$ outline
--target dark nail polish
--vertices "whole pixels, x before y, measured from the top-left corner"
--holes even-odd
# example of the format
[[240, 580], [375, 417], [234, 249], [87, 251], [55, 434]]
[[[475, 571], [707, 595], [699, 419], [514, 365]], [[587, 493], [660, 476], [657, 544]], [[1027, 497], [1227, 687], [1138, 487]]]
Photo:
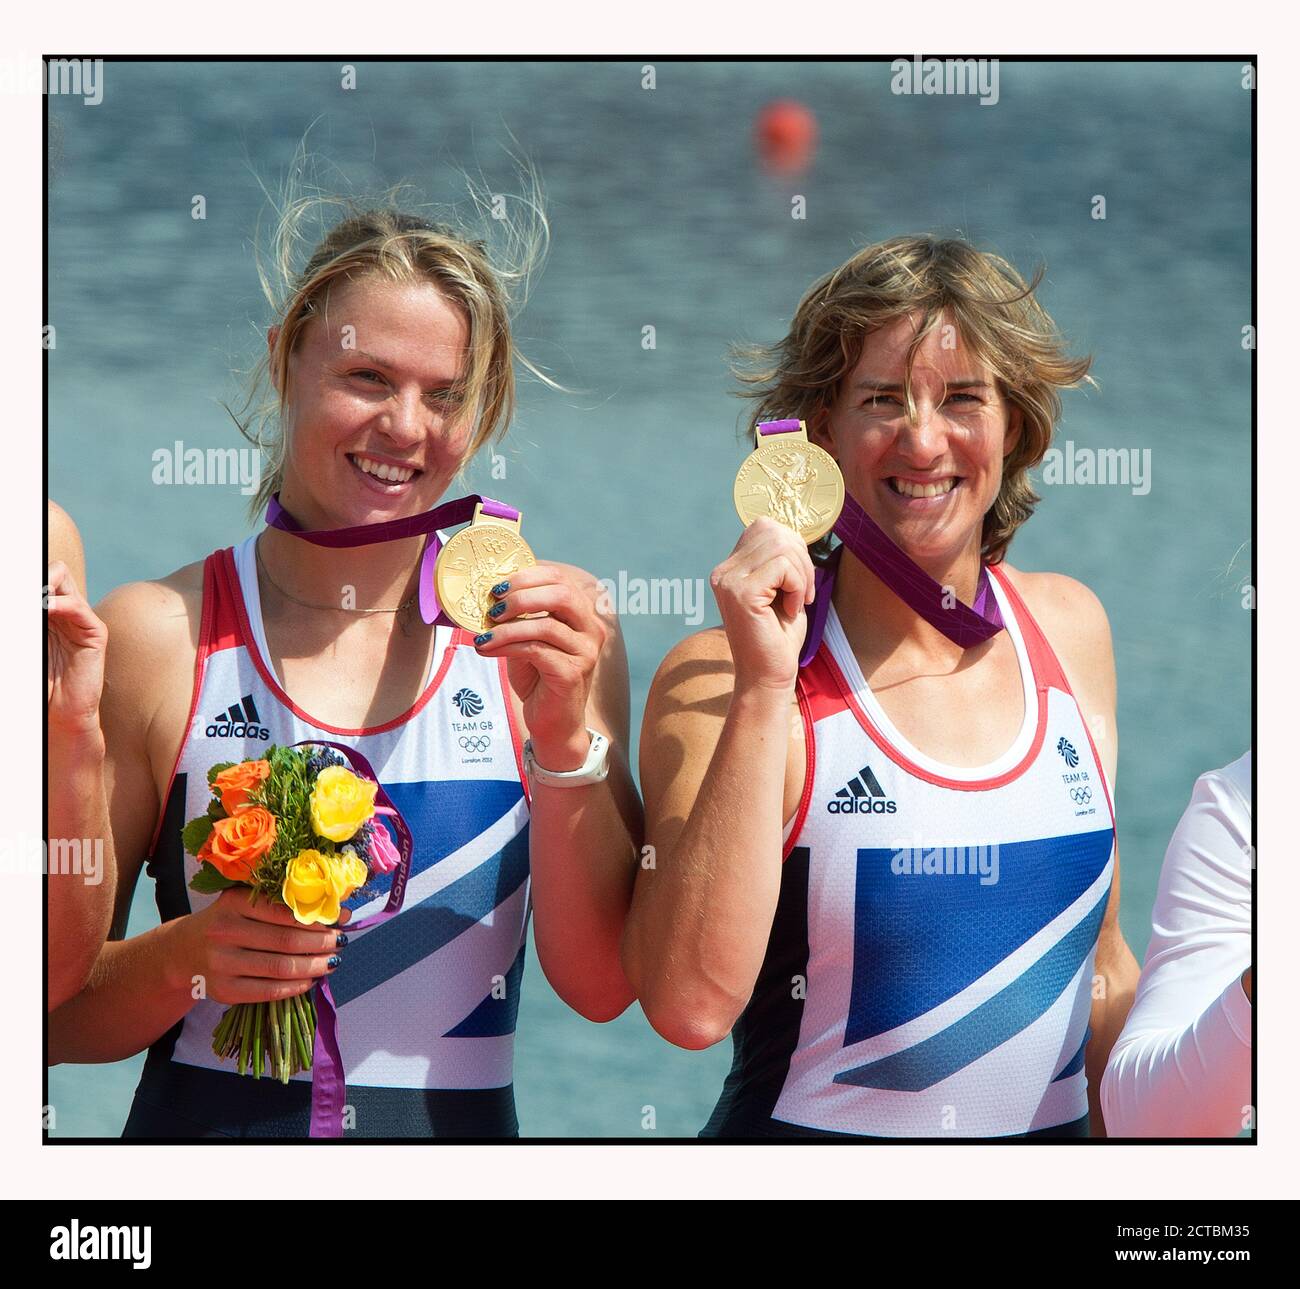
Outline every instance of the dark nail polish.
[[336, 947], [343, 947], [347, 945], [349, 941], [348, 936], [344, 933], [339, 933], [336, 938]]
[[504, 612], [507, 604], [506, 600], [500, 600], [487, 610], [489, 617], [498, 618]]
[[474, 643], [477, 647], [488, 642], [492, 639], [492, 632], [489, 631], [481, 634], [475, 637]]
[[510, 584], [507, 580], [492, 587], [490, 593], [495, 596], [500, 596], [504, 594], [508, 591]]
[[333, 955], [327, 960], [327, 965], [330, 970], [336, 969], [341, 963], [342, 959], [337, 955]]

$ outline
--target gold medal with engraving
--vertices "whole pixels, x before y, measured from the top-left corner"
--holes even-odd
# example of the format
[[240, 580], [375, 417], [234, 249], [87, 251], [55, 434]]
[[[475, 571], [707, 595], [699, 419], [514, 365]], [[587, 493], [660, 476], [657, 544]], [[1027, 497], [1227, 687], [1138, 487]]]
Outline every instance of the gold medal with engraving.
[[466, 630], [478, 634], [490, 628], [494, 621], [487, 616], [487, 610], [495, 601], [490, 589], [518, 570], [538, 563], [533, 552], [520, 533], [522, 516], [512, 519], [484, 514], [479, 502], [470, 524], [452, 536], [439, 552], [434, 569], [434, 584], [441, 607], [453, 621]]
[[739, 517], [746, 526], [765, 514], [795, 530], [810, 545], [832, 529], [843, 507], [845, 493], [842, 475], [833, 457], [808, 439], [804, 421], [779, 421], [760, 424], [756, 429], [757, 448], [742, 462], [733, 487], [733, 499]]

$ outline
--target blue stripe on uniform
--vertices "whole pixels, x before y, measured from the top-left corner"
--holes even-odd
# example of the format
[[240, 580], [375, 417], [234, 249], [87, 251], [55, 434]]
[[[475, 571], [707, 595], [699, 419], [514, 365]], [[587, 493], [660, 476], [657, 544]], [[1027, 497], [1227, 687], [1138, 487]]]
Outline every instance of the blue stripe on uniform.
[[[997, 845], [997, 879], [986, 885], [978, 874], [893, 872], [892, 861], [902, 848], [862, 848], [857, 850], [853, 974], [845, 1047], [893, 1029], [925, 1013], [963, 990], [1021, 947], [1073, 903], [1092, 885], [1108, 863], [1114, 837], [1110, 828], [1087, 833]], [[969, 856], [979, 848], [960, 848]]]
[[1009, 985], [966, 1016], [930, 1038], [901, 1051], [835, 1075], [835, 1083], [904, 1091], [921, 1091], [934, 1085], [988, 1053], [1037, 1020], [1059, 997], [1095, 945], [1105, 905], [1109, 897], [1108, 891], [1073, 929]]
[[526, 825], [500, 850], [460, 878], [416, 904], [406, 906], [397, 916], [360, 935], [343, 953], [343, 963], [330, 978], [331, 992], [339, 1006], [380, 985], [438, 950], [490, 914], [522, 885], [529, 873], [529, 831]]
[[519, 952], [504, 981], [504, 989], [500, 996], [489, 993], [466, 1018], [447, 1033], [444, 1037], [485, 1037], [513, 1034], [516, 1030], [519, 995], [525, 962], [526, 948], [522, 943]]
[[[412, 876], [428, 869], [472, 840], [509, 812], [522, 799], [523, 793], [519, 780], [466, 779], [384, 784], [385, 788], [410, 828], [416, 841], [411, 870]], [[373, 893], [378, 883], [366, 888]]]
[[1086, 1031], [1078, 1050], [1068, 1063], [1053, 1077], [1052, 1082], [1061, 1081], [1074, 1075], [1084, 1068], [1087, 1043], [1091, 1037], [1091, 1028], [1089, 1027]]

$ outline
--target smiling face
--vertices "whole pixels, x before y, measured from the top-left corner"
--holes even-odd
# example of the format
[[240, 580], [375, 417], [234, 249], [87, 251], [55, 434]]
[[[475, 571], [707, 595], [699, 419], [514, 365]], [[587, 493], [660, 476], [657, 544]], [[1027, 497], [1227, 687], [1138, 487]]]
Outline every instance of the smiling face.
[[289, 359], [289, 387], [285, 421], [286, 441], [282, 502], [305, 528], [361, 525], [423, 512], [436, 504], [461, 466], [473, 437], [473, 417], [462, 415], [453, 389], [468, 359], [469, 327], [463, 313], [430, 283], [391, 282], [375, 275], [338, 285], [331, 295], [326, 311], [306, 324]]
[[[912, 375], [916, 420], [907, 417], [903, 388], [908, 348], [921, 321], [913, 314], [868, 334], [856, 365], [843, 377], [833, 403], [810, 427], [810, 436], [837, 458], [848, 491], [895, 542], [920, 563], [948, 564], [972, 549], [979, 553], [984, 515], [993, 504], [1001, 487], [1003, 459], [1015, 445], [1021, 425], [1020, 410], [1005, 399], [995, 377], [968, 349], [946, 315], [924, 341], [915, 358]], [[943, 348], [944, 335], [955, 337], [955, 347]]]

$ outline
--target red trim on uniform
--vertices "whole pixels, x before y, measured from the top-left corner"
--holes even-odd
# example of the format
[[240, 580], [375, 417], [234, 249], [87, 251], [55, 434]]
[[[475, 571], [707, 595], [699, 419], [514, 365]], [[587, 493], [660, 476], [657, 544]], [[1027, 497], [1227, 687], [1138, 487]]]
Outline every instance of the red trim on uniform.
[[1007, 575], [996, 565], [990, 565], [989, 570], [1011, 599], [1016, 620], [1024, 640], [1036, 681], [1040, 685], [1056, 688], [1073, 696], [1060, 662], [1027, 606]]
[[[517, 767], [527, 807], [531, 810], [531, 796], [524, 767], [521, 734], [515, 714], [508, 675], [508, 659], [501, 654], [498, 658], [498, 672], [502, 698], [508, 720]], [[471, 642], [473, 637], [465, 633]]]
[[281, 703], [303, 721], [321, 730], [350, 737], [360, 737], [380, 734], [407, 723], [425, 707], [436, 692], [449, 669], [457, 642], [454, 634], [445, 651], [437, 671], [426, 689], [407, 711], [380, 725], [358, 729], [332, 726], [313, 717], [300, 708], [282, 688], [262, 657], [255, 643], [234, 560], [233, 547], [219, 552], [218, 579], [236, 612], [241, 640], [263, 681]]
[[1089, 743], [1093, 758], [1101, 778], [1112, 820], [1112, 831], [1117, 845], [1117, 820], [1108, 784], [1105, 770], [1086, 720], [1076, 701], [1076, 709], [1079, 710], [1080, 720]]
[[201, 612], [190, 706], [185, 726], [167, 782], [167, 788], [159, 805], [158, 818], [145, 856], [152, 857], [155, 853], [178, 768], [191, 734], [200, 699], [207, 660], [211, 653], [230, 645], [218, 642], [225, 640], [223, 630], [227, 625], [220, 610], [220, 598], [216, 593], [218, 552], [213, 552], [204, 561]]
[[841, 687], [827, 668], [823, 659], [823, 647], [819, 649], [810, 663], [799, 672], [798, 691], [806, 697], [811, 720], [818, 721], [843, 711], [847, 707]]
[[869, 737], [889, 759], [913, 776], [936, 786], [963, 791], [985, 791], [1001, 787], [1021, 776], [1033, 762], [1041, 749], [1045, 737], [1047, 718], [1047, 688], [1039, 683], [1036, 688], [1038, 707], [1035, 735], [1028, 750], [1020, 762], [1002, 774], [991, 778], [970, 780], [955, 779], [935, 774], [917, 765], [895, 748], [869, 718], [844, 679], [827, 646], [823, 644], [821, 648], [827, 651], [827, 661], [843, 691], [847, 704]]
[[[802, 672], [795, 688], [804, 729], [805, 755], [805, 775], [803, 789], [789, 838], [783, 850], [782, 859], [783, 864], [797, 843], [806, 818], [813, 791], [815, 774], [815, 753], [814, 720], [810, 699], [804, 688], [804, 677]], [[809, 670], [817, 664], [815, 659], [805, 670]]]
[[987, 791], [1006, 785], [1024, 774], [1040, 752], [1046, 733], [1048, 704], [1047, 689], [1059, 679], [1059, 687], [1069, 693], [1059, 663], [1020, 597], [1009, 586], [1005, 576], [990, 566], [999, 583], [1010, 591], [1016, 622], [1024, 639], [1037, 699], [1037, 712], [1035, 734], [1026, 753], [1019, 763], [998, 776], [974, 780], [957, 779], [935, 774], [919, 766], [897, 749], [873, 723], [855, 695], [824, 639], [818, 648], [817, 659], [823, 656], [828, 676], [839, 689], [845, 705], [849, 707], [868, 736], [887, 757], [911, 775], [933, 785], [960, 791]]
[[990, 566], [992, 571], [1013, 602], [1017, 621], [1020, 625], [1036, 676], [1040, 682], [1059, 689], [1071, 697], [1077, 711], [1102, 781], [1112, 820], [1112, 830], [1115, 831], [1116, 817], [1104, 767], [1086, 719], [1068, 682], [1059, 659], [1019, 593], [1011, 583], [1009, 577], [996, 566]]
[[235, 602], [221, 574], [220, 551], [207, 557], [212, 561], [214, 578], [212, 612], [213, 610], [212, 631], [208, 652], [212, 653], [239, 646], [245, 642], [240, 627], [240, 621]]

